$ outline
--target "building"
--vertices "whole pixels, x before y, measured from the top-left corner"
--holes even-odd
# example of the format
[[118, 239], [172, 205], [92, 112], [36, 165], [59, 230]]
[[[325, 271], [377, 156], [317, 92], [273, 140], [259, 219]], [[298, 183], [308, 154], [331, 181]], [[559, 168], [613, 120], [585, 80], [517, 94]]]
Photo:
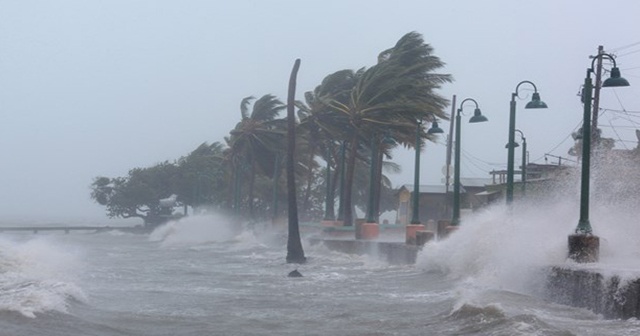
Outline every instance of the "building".
[[[420, 185], [419, 188], [420, 195], [419, 200], [419, 219], [421, 223], [425, 223], [429, 220], [452, 219], [453, 187], [450, 186], [448, 192], [446, 185]], [[493, 201], [494, 195], [500, 192], [487, 192], [487, 184], [491, 184], [494, 182], [489, 178], [462, 178], [461, 183], [460, 206], [462, 210], [466, 209], [470, 211], [481, 207]], [[413, 215], [412, 198], [414, 187], [413, 185], [405, 184], [399, 188], [397, 193], [398, 197], [398, 209], [396, 219], [396, 224], [406, 225], [410, 223]]]

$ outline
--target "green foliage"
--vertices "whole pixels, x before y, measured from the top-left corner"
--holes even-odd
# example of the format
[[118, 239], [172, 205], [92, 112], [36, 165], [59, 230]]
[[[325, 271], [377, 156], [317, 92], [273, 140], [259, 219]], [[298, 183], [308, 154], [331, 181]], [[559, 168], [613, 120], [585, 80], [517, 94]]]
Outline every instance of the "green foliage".
[[135, 168], [129, 171], [128, 176], [115, 178], [99, 177], [95, 178], [91, 186], [92, 190], [91, 197], [98, 203], [107, 207], [107, 215], [111, 218], [117, 217], [126, 218], [138, 217], [144, 219], [146, 224], [159, 216], [172, 214], [172, 209], [167, 209], [160, 206], [160, 199], [169, 197], [173, 194], [178, 182], [179, 166], [168, 162], [164, 162], [148, 168]]
[[[392, 47], [378, 54], [378, 64], [356, 70], [340, 70], [326, 76], [319, 85], [304, 95], [304, 101], [295, 101], [297, 111], [295, 173], [297, 192], [301, 201], [301, 217], [305, 220], [319, 220], [323, 217], [326, 188], [324, 168], [328, 162], [332, 170], [332, 184], [335, 197], [339, 198], [337, 178], [341, 144], [347, 144], [345, 214], [355, 206], [365, 211], [367, 206], [372, 137], [379, 140], [381, 153], [375, 160], [390, 159], [394, 146], [412, 147], [416, 145], [415, 133], [419, 120], [434, 121], [447, 118], [445, 111], [448, 101], [436, 92], [441, 86], [452, 81], [451, 75], [435, 73], [445, 65], [418, 33], [412, 32], [405, 35]], [[171, 214], [174, 210], [160, 207], [159, 199], [177, 195], [176, 206], [209, 207], [228, 210], [252, 220], [264, 220], [273, 217], [274, 195], [283, 212], [287, 210], [287, 195], [285, 179], [274, 182], [284, 167], [286, 148], [287, 121], [279, 115], [287, 107], [273, 95], [267, 94], [257, 99], [252, 96], [241, 99], [239, 120], [223, 143], [203, 144], [174, 163], [166, 162], [147, 168], [134, 168], [124, 177], [96, 177], [91, 186], [91, 198], [99, 204], [105, 206], [109, 217], [139, 217], [147, 221], [158, 216]], [[380, 180], [380, 212], [394, 208], [395, 202], [390, 181], [379, 170], [376, 178]], [[433, 139], [421, 129], [420, 141]], [[397, 169], [393, 164], [385, 162], [385, 166]], [[281, 164], [276, 166], [276, 157], [280, 157]]]

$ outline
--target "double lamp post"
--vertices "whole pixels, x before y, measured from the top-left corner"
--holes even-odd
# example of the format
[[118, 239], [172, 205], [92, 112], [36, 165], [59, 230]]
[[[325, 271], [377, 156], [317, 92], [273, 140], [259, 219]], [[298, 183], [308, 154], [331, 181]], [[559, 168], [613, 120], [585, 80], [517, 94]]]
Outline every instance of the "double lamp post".
[[[586, 77], [584, 82], [583, 95], [584, 110], [583, 115], [582, 138], [582, 161], [581, 184], [580, 207], [580, 216], [578, 224], [574, 234], [568, 237], [569, 251], [569, 257], [578, 262], [594, 262], [598, 260], [599, 254], [599, 237], [592, 234], [592, 228], [589, 219], [589, 203], [591, 140], [592, 133], [591, 126], [591, 115], [592, 93], [594, 86], [591, 79], [591, 75], [594, 71], [594, 64], [596, 60], [605, 57], [612, 61], [613, 67], [609, 78], [602, 83], [602, 87], [620, 87], [629, 86], [629, 82], [621, 76], [620, 70], [616, 65], [616, 61], [611, 55], [604, 53], [600, 53], [591, 61], [591, 67], [587, 69]], [[599, 90], [599, 83], [596, 83], [596, 90]]]

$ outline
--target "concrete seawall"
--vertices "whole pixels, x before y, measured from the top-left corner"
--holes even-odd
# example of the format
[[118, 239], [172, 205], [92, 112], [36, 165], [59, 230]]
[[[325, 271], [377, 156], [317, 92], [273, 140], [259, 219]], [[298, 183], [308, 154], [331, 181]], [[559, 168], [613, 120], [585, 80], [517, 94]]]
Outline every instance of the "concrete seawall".
[[323, 244], [329, 249], [349, 254], [363, 255], [367, 254], [378, 258], [391, 264], [415, 264], [420, 247], [416, 246], [408, 245], [403, 242], [389, 242], [361, 240], [333, 239], [327, 239], [313, 238], [309, 240], [311, 244]]
[[545, 298], [556, 303], [585, 308], [602, 315], [606, 318], [617, 318], [626, 319], [634, 317], [640, 319], [640, 273], [633, 275], [625, 274], [623, 278], [614, 271], [603, 272], [599, 270], [574, 268], [570, 267], [556, 266], [550, 268], [547, 280]]
[[[640, 272], [630, 271], [600, 270], [584, 264], [555, 266], [540, 270], [547, 273], [544, 298], [555, 303], [576, 307], [588, 309], [609, 319], [617, 319], [640, 318]], [[321, 244], [332, 250], [350, 254], [362, 255], [367, 254], [378, 258], [391, 264], [414, 264], [421, 247], [400, 242], [392, 242], [329, 238], [312, 238], [308, 240], [312, 245]]]

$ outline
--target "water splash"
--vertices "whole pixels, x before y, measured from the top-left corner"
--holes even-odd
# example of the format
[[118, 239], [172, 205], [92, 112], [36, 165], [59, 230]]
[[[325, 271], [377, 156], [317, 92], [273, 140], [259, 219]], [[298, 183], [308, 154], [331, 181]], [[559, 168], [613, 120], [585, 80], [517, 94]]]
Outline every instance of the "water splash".
[[[575, 231], [579, 217], [579, 179], [576, 171], [549, 189], [525, 200], [516, 201], [510, 208], [503, 204], [494, 205], [465, 217], [458, 230], [445, 240], [427, 244], [419, 256], [417, 264], [427, 270], [443, 272], [452, 278], [460, 280], [470, 279], [475, 286], [533, 294], [541, 291], [546, 279], [546, 268], [556, 265], [571, 265], [572, 261], [567, 258], [568, 248], [567, 237]], [[640, 233], [640, 226], [637, 221], [640, 211], [637, 207], [637, 197], [630, 201], [628, 193], [618, 194], [611, 187], [607, 189], [593, 187], [590, 220], [595, 234], [600, 237], [600, 262], [583, 267], [593, 267], [604, 273], [610, 272], [614, 274], [626, 273], [629, 278], [638, 278], [640, 274], [637, 261], [640, 256], [640, 245], [636, 244]]]
[[66, 312], [71, 301], [75, 300], [85, 302], [86, 297], [82, 289], [75, 284], [76, 275], [81, 267], [76, 254], [62, 248], [43, 238], [37, 238], [23, 242], [18, 242], [0, 239], [0, 311], [14, 311], [28, 317], [35, 318], [36, 314], [51, 311]]
[[162, 242], [162, 246], [176, 246], [195, 245], [216, 242], [224, 242], [233, 239], [242, 229], [231, 225], [232, 221], [223, 215], [196, 215], [183, 218], [176, 221], [172, 221], [155, 229], [148, 238], [152, 241]]

